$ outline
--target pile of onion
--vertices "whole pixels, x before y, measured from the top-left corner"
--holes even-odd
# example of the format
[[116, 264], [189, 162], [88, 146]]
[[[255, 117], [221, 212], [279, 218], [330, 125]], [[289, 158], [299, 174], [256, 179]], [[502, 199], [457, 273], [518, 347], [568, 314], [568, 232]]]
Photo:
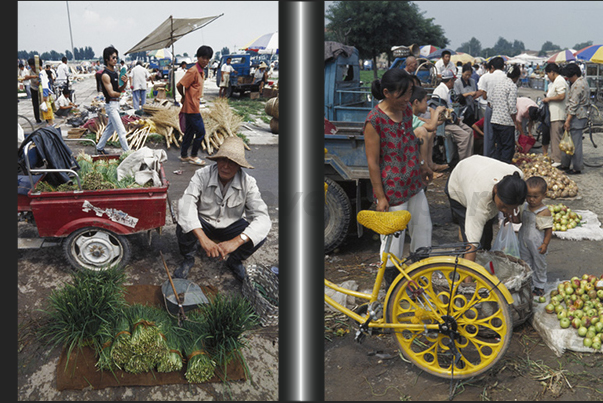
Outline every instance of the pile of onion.
[[577, 196], [578, 192], [578, 187], [576, 183], [560, 170], [553, 167], [550, 157], [539, 154], [532, 153], [528, 154], [516, 153], [513, 159], [513, 163], [519, 167], [524, 172], [524, 179], [534, 176], [541, 176], [547, 183], [547, 191], [546, 196], [551, 199], [564, 198], [569, 198]]

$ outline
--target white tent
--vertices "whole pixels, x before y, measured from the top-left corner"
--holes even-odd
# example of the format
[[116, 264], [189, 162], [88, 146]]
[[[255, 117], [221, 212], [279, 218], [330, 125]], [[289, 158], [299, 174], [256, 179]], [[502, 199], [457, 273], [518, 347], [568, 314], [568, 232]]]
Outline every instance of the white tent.
[[528, 64], [532, 63], [535, 64], [539, 64], [543, 63], [548, 59], [545, 57], [540, 57], [531, 55], [524, 53], [521, 54], [516, 56], [512, 58], [507, 61], [507, 64]]

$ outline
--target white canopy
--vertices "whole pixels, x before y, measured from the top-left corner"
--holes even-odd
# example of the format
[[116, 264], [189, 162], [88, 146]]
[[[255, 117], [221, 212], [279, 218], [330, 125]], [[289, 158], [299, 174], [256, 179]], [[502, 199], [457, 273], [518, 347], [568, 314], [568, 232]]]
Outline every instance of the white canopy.
[[224, 14], [221, 15], [201, 18], [174, 18], [171, 16], [167, 19], [158, 27], [137, 44], [125, 53], [126, 54], [144, 51], [156, 50], [166, 48], [170, 46], [179, 39], [188, 34], [207, 25]]

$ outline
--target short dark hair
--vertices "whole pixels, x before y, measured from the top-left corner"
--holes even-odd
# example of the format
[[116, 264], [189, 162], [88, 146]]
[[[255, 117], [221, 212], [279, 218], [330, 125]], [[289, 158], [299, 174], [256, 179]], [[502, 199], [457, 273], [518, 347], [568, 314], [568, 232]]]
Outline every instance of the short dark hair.
[[491, 59], [490, 64], [495, 70], [503, 70], [504, 68], [504, 59], [501, 57], [498, 56]]
[[561, 72], [561, 70], [559, 66], [555, 63], [550, 63], [546, 65], [545, 69], [545, 73], [556, 72], [554, 73], [560, 74]]
[[574, 75], [581, 78], [582, 74], [580, 67], [575, 63], [571, 63], [567, 65], [562, 69], [562, 75], [569, 78], [574, 76]]
[[118, 56], [119, 58], [117, 49], [114, 48], [113, 45], [110, 45], [110, 46], [104, 49], [103, 52], [103, 59], [105, 64], [107, 64], [107, 62], [111, 56], [112, 55], [115, 53], [117, 58]]
[[473, 72], [473, 70], [472, 66], [470, 62], [468, 62], [462, 66], [462, 73], [469, 71]]
[[410, 100], [411, 106], [416, 100], [421, 101], [428, 95], [427, 90], [421, 86], [417, 85], [413, 86], [413, 91]]
[[451, 55], [451, 52], [448, 50], [443, 50], [441, 54], [442, 58], [446, 55]]
[[524, 203], [527, 192], [527, 186], [525, 182], [517, 171], [510, 175], [504, 176], [496, 185], [498, 198], [504, 203], [511, 206], [516, 205], [520, 205]]
[[61, 60], [62, 60], [63, 63], [66, 63], [67, 61], [67, 57], [63, 56]]
[[529, 188], [537, 188], [544, 194], [546, 194], [547, 190], [547, 184], [546, 180], [539, 176], [532, 176], [526, 180], [526, 186]]
[[197, 58], [201, 57], [205, 57], [210, 58], [213, 56], [213, 50], [211, 47], [204, 45], [202, 45], [202, 46], [198, 48], [196, 55]]

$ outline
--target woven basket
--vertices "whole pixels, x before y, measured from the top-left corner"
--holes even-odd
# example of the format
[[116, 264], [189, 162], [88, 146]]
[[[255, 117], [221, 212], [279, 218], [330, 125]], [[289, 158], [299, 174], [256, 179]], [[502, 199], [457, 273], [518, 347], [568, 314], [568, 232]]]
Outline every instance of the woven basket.
[[[278, 277], [266, 266], [253, 264], [246, 268], [247, 276], [243, 282], [242, 291], [243, 295], [250, 301], [260, 319], [261, 326], [269, 326], [278, 325], [279, 313], [278, 314], [279, 288], [279, 284]], [[263, 289], [266, 293], [266, 297], [260, 293], [259, 289]], [[269, 299], [274, 301], [270, 303]]]

